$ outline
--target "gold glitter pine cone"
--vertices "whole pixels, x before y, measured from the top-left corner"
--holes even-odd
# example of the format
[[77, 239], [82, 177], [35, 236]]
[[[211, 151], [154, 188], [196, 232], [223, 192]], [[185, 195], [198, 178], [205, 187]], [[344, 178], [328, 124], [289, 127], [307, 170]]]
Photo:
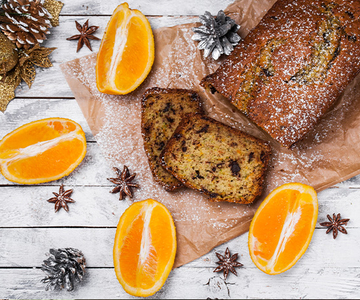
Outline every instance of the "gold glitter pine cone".
[[46, 38], [46, 34], [50, 33], [48, 29], [52, 27], [50, 20], [52, 17], [50, 13], [43, 7], [41, 0], [7, 0], [1, 7], [5, 14], [6, 15], [0, 17], [0, 28], [3, 32], [11, 41], [15, 43], [18, 48], [23, 48], [28, 49], [34, 45], [42, 43]]
[[0, 32], [0, 74], [4, 74], [9, 71], [13, 69], [16, 65], [18, 61], [18, 54], [15, 46], [4, 34]]

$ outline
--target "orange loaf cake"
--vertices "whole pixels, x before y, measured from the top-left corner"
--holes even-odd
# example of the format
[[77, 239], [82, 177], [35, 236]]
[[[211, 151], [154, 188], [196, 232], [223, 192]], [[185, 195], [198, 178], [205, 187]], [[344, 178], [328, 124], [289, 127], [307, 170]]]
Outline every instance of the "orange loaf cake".
[[260, 22], [234, 50], [228, 58], [221, 65], [216, 72], [207, 76], [201, 81], [201, 85], [211, 92], [218, 92], [228, 98], [237, 108], [268, 133], [283, 146], [289, 147], [302, 138], [306, 133], [312, 129], [322, 115], [327, 111], [357, 74], [360, 69], [360, 0], [351, 1], [337, 0], [330, 1], [306, 0], [278, 0]]

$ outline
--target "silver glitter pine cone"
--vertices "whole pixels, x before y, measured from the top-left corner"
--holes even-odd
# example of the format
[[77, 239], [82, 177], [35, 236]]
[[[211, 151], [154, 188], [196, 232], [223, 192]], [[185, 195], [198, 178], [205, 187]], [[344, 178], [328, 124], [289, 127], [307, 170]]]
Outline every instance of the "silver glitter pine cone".
[[42, 265], [41, 270], [45, 272], [47, 276], [40, 281], [47, 284], [46, 290], [59, 290], [65, 288], [69, 291], [73, 291], [76, 282], [81, 282], [85, 273], [86, 261], [84, 256], [82, 252], [76, 249], [72, 248], [63, 248], [59, 249], [49, 249], [50, 254], [48, 259], [44, 260]]
[[46, 38], [46, 34], [50, 33], [48, 29], [52, 27], [50, 20], [52, 17], [50, 13], [43, 7], [41, 0], [6, 0], [1, 7], [5, 15], [0, 17], [0, 28], [3, 32], [11, 41], [15, 43], [18, 48], [23, 48], [28, 49], [34, 45], [42, 43]]
[[225, 14], [221, 9], [215, 18], [210, 14], [207, 10], [204, 15], [199, 15], [200, 21], [203, 25], [192, 29], [195, 33], [192, 37], [192, 40], [199, 41], [198, 45], [198, 49], [204, 50], [204, 57], [208, 57], [211, 52], [212, 58], [216, 60], [223, 54], [229, 55], [233, 51], [234, 47], [238, 44], [241, 38], [237, 33], [240, 28], [240, 25], [237, 25], [234, 20], [227, 16]]

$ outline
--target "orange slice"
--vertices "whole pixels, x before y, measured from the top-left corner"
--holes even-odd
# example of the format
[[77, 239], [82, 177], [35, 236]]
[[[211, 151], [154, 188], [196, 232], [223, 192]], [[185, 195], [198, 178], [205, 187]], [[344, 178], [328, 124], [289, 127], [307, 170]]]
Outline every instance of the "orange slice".
[[71, 120], [62, 118], [50, 118], [36, 121], [23, 125], [5, 136], [0, 142], [0, 170], [4, 177], [11, 181], [22, 184], [34, 184], [46, 182], [58, 179], [69, 174], [78, 166], [83, 159], [86, 153], [86, 142], [85, 135], [80, 125]]
[[113, 252], [114, 264], [116, 276], [126, 292], [134, 296], [139, 296], [146, 297], [152, 295], [162, 287], [166, 280], [172, 268], [174, 262], [176, 251], [176, 235], [174, 223], [170, 213], [164, 205], [151, 199], [133, 203], [124, 213], [121, 217], [117, 227]]
[[126, 94], [134, 90], [144, 81], [151, 69], [154, 59], [154, 38], [150, 24], [146, 17], [138, 10], [129, 9], [128, 3], [123, 3], [115, 9], [105, 31], [97, 57], [96, 70], [96, 79], [98, 91], [109, 94]]
[[281, 186], [272, 191], [263, 202], [258, 209], [251, 223], [249, 233], [249, 249], [252, 260], [259, 269], [268, 274], [273, 275], [281, 273], [291, 268], [297, 262], [307, 249], [313, 234], [317, 220], [318, 208], [317, 194], [312, 187], [298, 183], [289, 183]]

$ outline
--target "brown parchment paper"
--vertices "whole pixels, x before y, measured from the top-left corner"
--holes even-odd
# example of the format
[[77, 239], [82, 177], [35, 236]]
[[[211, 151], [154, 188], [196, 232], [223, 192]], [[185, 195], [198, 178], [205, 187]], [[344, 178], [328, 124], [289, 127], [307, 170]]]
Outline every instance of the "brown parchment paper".
[[[356, 78], [341, 98], [311, 132], [291, 150], [283, 148], [248, 120], [223, 97], [206, 93], [199, 85], [200, 80], [206, 75], [216, 70], [220, 63], [209, 59], [203, 59], [202, 54], [196, 47], [197, 42], [191, 40], [192, 32], [191, 28], [200, 24], [187, 24], [168, 28], [161, 28], [154, 30], [156, 53], [153, 68], [145, 82], [136, 90], [129, 95], [117, 96], [102, 94], [96, 88], [95, 70], [96, 54], [91, 55], [65, 63], [61, 67], [68, 83], [104, 155], [109, 160], [109, 166], [121, 167], [125, 164], [134, 172], [138, 174], [137, 181], [142, 187], [134, 192], [135, 201], [152, 198], [164, 203], [172, 214], [177, 229], [178, 247], [175, 267], [185, 264], [203, 255], [215, 247], [247, 231], [254, 212], [264, 197], [275, 187], [288, 182], [301, 182], [312, 186], [319, 191], [338, 183], [360, 173], [360, 96], [360, 77]], [[187, 189], [171, 193], [167, 192], [153, 180], [144, 150], [141, 132], [141, 96], [145, 89], [153, 86], [173, 88], [188, 88], [198, 91], [204, 101], [207, 114], [220, 121], [259, 137], [270, 141], [273, 149], [272, 159], [266, 181], [263, 197], [251, 205], [243, 205], [227, 203], [212, 203], [198, 192]], [[224, 11], [242, 25], [240, 33], [244, 36], [255, 26], [275, 1], [257, 0], [237, 0]]]

